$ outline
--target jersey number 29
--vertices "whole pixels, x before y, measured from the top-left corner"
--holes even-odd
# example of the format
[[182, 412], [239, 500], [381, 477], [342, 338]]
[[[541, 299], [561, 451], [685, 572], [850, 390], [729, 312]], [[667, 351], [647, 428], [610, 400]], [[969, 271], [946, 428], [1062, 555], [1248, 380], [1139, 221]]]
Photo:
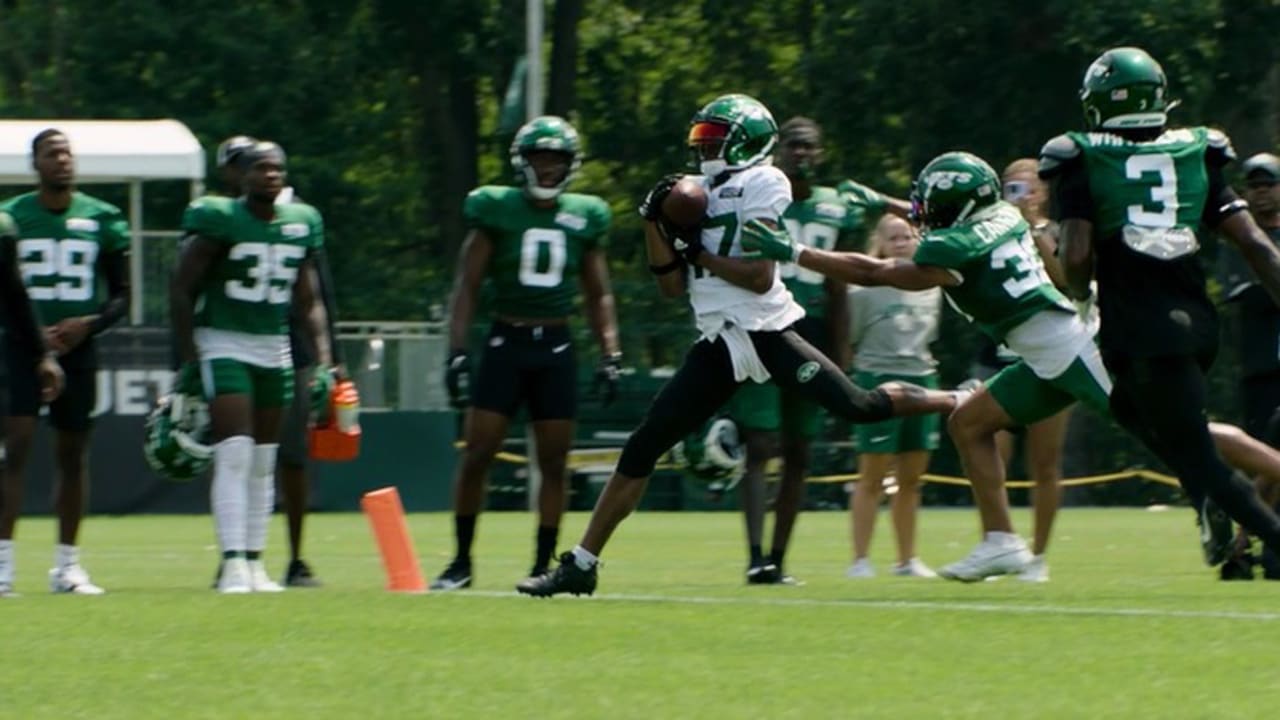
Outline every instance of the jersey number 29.
[[[56, 301], [79, 302], [91, 300], [95, 293], [94, 268], [100, 246], [95, 242], [78, 239], [62, 239], [37, 238], [20, 240], [17, 246], [23, 278], [31, 298], [38, 301]], [[53, 285], [39, 285], [32, 283], [40, 278], [59, 278]]]

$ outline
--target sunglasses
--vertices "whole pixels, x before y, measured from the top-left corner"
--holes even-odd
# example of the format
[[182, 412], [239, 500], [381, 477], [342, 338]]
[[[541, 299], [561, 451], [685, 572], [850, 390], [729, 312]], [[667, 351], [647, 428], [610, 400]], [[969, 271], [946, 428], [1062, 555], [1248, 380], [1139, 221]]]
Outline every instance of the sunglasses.
[[1030, 194], [1031, 188], [1030, 183], [1023, 181], [1009, 181], [1004, 183], [1003, 188], [1003, 196], [1005, 200], [1015, 202], [1024, 198]]

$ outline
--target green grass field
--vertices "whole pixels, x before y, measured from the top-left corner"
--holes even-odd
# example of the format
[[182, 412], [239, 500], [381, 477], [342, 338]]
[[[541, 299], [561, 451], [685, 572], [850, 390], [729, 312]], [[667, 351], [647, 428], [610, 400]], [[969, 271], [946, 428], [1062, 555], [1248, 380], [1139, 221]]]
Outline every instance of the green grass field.
[[[1274, 707], [1268, 688], [1280, 647], [1280, 583], [1220, 583], [1201, 563], [1190, 511], [1074, 510], [1064, 511], [1051, 555], [1052, 583], [1034, 586], [1010, 579], [972, 585], [904, 578], [844, 579], [849, 554], [845, 514], [813, 513], [801, 518], [788, 570], [808, 583], [798, 587], [744, 587], [741, 519], [736, 514], [636, 514], [623, 525], [605, 556], [598, 597], [537, 600], [515, 595], [512, 587], [529, 565], [534, 522], [530, 514], [492, 513], [480, 519], [475, 590], [414, 596], [386, 593], [369, 529], [359, 515], [315, 515], [309, 527], [309, 556], [327, 587], [275, 595], [218, 596], [207, 588], [216, 561], [207, 517], [90, 518], [83, 533], [84, 563], [109, 593], [105, 598], [50, 596], [43, 581], [51, 556], [51, 520], [23, 520], [19, 538], [18, 598], [0, 602], [0, 718], [510, 718], [1254, 718]], [[937, 510], [921, 517], [921, 556], [933, 566], [960, 558], [976, 539], [976, 518], [966, 510]], [[425, 574], [434, 574], [446, 563], [453, 543], [447, 514], [410, 516]], [[882, 515], [873, 557], [883, 570], [893, 557], [887, 517]], [[571, 547], [587, 518], [577, 513], [568, 518], [561, 546]], [[282, 521], [277, 517], [269, 565], [283, 568]]]

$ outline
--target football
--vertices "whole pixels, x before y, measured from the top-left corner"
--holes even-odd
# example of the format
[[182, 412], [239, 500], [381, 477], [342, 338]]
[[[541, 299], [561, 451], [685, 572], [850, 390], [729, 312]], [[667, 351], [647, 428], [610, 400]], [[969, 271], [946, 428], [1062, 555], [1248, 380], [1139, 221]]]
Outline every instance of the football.
[[661, 209], [663, 217], [677, 227], [688, 228], [699, 226], [704, 219], [708, 203], [708, 197], [701, 183], [694, 179], [686, 177], [677, 182], [663, 201]]

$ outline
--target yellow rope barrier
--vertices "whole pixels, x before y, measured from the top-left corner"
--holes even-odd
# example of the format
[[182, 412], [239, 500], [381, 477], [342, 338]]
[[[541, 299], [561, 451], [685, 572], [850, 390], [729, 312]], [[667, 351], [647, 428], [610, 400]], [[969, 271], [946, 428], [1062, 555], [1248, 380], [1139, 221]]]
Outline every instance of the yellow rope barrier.
[[[1097, 475], [1063, 479], [1060, 484], [1065, 487], [1073, 487], [1104, 483], [1123, 479], [1138, 478], [1179, 488], [1177, 479], [1168, 475], [1138, 468]], [[568, 465], [570, 470], [598, 469], [615, 465], [621, 452], [619, 448], [589, 448], [571, 450]], [[921, 477], [926, 482], [967, 487], [970, 483], [967, 478], [933, 474], [926, 474]], [[811, 483], [842, 483], [854, 481], [861, 476], [857, 473], [814, 476], [807, 479]], [[501, 450], [496, 456], [496, 460], [517, 464], [527, 464], [529, 459], [526, 455]], [[1012, 488], [1031, 488], [1035, 483], [1025, 480], [1006, 481], [1006, 486]], [[778, 459], [770, 460], [765, 472], [777, 474], [782, 464]], [[680, 469], [681, 465], [671, 462], [661, 462], [655, 469], [670, 470]], [[463, 444], [458, 440], [453, 446], [459, 450]]]

